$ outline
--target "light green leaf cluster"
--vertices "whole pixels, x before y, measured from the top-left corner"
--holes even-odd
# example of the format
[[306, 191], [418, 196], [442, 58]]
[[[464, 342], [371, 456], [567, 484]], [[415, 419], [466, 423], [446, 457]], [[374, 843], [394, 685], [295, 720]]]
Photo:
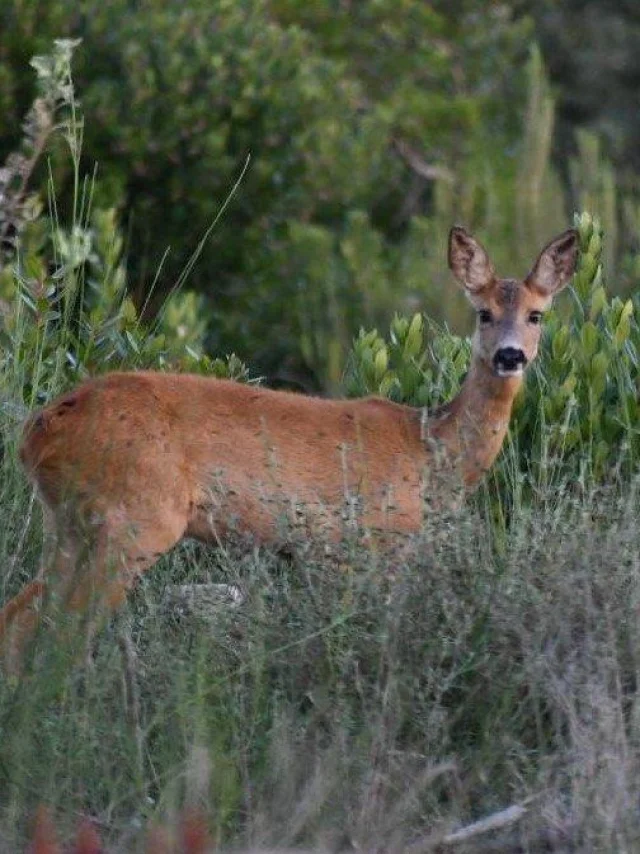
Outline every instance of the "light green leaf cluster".
[[516, 413], [513, 430], [521, 451], [534, 467], [559, 459], [576, 471], [604, 477], [623, 468], [628, 471], [633, 468], [640, 446], [640, 408], [638, 404], [637, 374], [640, 357], [640, 333], [637, 314], [632, 300], [609, 296], [605, 287], [602, 260], [604, 244], [602, 227], [598, 219], [585, 212], [574, 219], [580, 234], [580, 255], [572, 289], [573, 298], [567, 311], [553, 310], [548, 316], [539, 360]]
[[419, 406], [435, 406], [452, 396], [458, 389], [467, 366], [470, 352], [470, 343], [427, 320], [420, 314], [415, 314], [410, 318], [396, 315], [392, 322], [388, 340], [383, 339], [376, 330], [369, 331], [361, 330], [354, 344], [345, 379], [346, 390], [352, 395], [375, 394]]

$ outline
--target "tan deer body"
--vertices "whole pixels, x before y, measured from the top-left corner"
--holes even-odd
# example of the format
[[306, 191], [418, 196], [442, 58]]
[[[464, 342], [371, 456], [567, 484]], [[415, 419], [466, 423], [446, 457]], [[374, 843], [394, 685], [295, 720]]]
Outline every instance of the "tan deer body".
[[[541, 313], [573, 274], [578, 237], [572, 229], [545, 247], [526, 280], [497, 279], [484, 249], [460, 227], [450, 235], [449, 263], [479, 314], [471, 365], [459, 395], [430, 418], [421, 410], [375, 398], [334, 401], [197, 376], [145, 372], [109, 374], [90, 381], [52, 403], [27, 421], [20, 454], [45, 508], [45, 523], [57, 542], [48, 570], [64, 607], [81, 610], [96, 593], [107, 607], [117, 607], [136, 578], [186, 535], [215, 543], [235, 532], [265, 544], [278, 543], [288, 525], [300, 520], [312, 537], [338, 539], [355, 504], [362, 524], [373, 533], [404, 534], [419, 530], [434, 467], [455, 489], [456, 481], [471, 489], [490, 466], [501, 448], [525, 365], [537, 354]], [[21, 639], [31, 631], [36, 619], [34, 607], [44, 592], [44, 573], [0, 611], [0, 636], [13, 626]]]

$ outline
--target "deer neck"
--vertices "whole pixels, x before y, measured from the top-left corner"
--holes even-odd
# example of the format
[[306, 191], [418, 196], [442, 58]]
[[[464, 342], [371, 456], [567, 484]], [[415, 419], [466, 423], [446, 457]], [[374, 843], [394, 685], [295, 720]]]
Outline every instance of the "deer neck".
[[467, 375], [457, 396], [426, 419], [425, 437], [428, 443], [433, 444], [435, 451], [442, 450], [449, 461], [455, 461], [466, 487], [472, 487], [492, 465], [502, 446], [508, 427], [514, 400], [522, 383], [522, 377], [501, 378], [496, 376], [483, 362], [474, 357]]

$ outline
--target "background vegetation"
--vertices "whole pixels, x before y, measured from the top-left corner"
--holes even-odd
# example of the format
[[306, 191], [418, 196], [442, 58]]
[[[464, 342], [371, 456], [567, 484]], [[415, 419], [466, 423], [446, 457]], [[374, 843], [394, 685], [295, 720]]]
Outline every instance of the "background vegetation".
[[[86, 375], [123, 366], [179, 367], [247, 381], [260, 369], [272, 380], [359, 394], [372, 391], [412, 403], [435, 404], [455, 393], [468, 360], [464, 334], [468, 315], [444, 268], [446, 233], [454, 218], [478, 230], [500, 269], [522, 273], [545, 239], [568, 224], [568, 198], [580, 209], [581, 257], [571, 293], [546, 318], [542, 352], [516, 408], [508, 443], [487, 484], [458, 512], [432, 515], [391, 581], [381, 558], [347, 538], [339, 561], [329, 564], [301, 545], [290, 556], [182, 546], [143, 581], [124, 610], [101, 634], [82, 663], [43, 627], [20, 679], [0, 675], [0, 850], [20, 851], [38, 802], [47, 802], [64, 833], [91, 814], [114, 850], [139, 850], [148, 822], [170, 820], [184, 804], [203, 805], [220, 844], [309, 844], [377, 851], [496, 850], [634, 850], [640, 838], [637, 688], [640, 529], [638, 525], [638, 360], [636, 196], [627, 166], [604, 133], [580, 132], [554, 167], [554, 99], [524, 11], [495, 2], [480, 16], [468, 4], [385, 3], [301, 4], [260, 2], [175, 5], [10, 4], [0, 39], [7, 159], [0, 177], [1, 294], [0, 415], [4, 445], [0, 477], [2, 602], [35, 573], [41, 550], [41, 521], [16, 460], [15, 443], [25, 411]], [[463, 840], [456, 831], [497, 813], [504, 827]], [[235, 585], [243, 599], [233, 606], [218, 587], [184, 588], [195, 583]], [[50, 33], [84, 37], [82, 47], [63, 40], [51, 48]], [[199, 240], [223, 206], [227, 206], [207, 241]], [[72, 53], [78, 72], [79, 105], [70, 71]], [[235, 190], [250, 149], [252, 160]]]
[[[426, 309], [430, 316], [465, 331], [468, 316], [443, 264], [446, 231], [457, 220], [484, 237], [502, 270], [519, 274], [542, 241], [566, 223], [574, 209], [597, 211], [607, 231], [607, 270], [617, 292], [630, 289], [638, 272], [638, 199], [633, 157], [639, 140], [629, 104], [638, 92], [633, 76], [640, 37], [632, 7], [604, 2], [523, 3], [423, 2], [419, 0], [350, 2], [285, 0], [98, 2], [5, 0], [0, 41], [0, 160], [16, 148], [36, 84], [29, 58], [49, 51], [52, 37], [83, 38], [73, 68], [86, 119], [80, 156], [82, 174], [95, 175], [92, 206], [107, 211], [121, 234], [128, 288], [137, 307], [153, 313], [173, 287], [250, 154], [252, 159], [238, 194], [209, 238], [189, 276], [188, 287], [198, 295], [189, 312], [191, 323], [200, 322], [208, 353], [236, 353], [270, 381], [337, 391], [349, 343], [359, 327], [387, 323], [392, 310]], [[29, 179], [32, 190], [53, 182], [60, 210], [69, 211], [75, 194], [73, 171], [59, 141], [49, 138], [46, 159]], [[553, 92], [547, 83], [543, 60], [533, 47], [537, 34], [554, 73]]]

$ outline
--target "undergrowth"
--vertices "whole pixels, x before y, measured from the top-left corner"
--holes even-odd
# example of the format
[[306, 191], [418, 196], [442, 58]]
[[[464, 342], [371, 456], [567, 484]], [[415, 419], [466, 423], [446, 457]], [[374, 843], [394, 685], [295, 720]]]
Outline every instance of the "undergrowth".
[[[38, 804], [45, 802], [70, 833], [80, 813], [93, 816], [116, 850], [133, 850], [149, 819], [173, 814], [184, 801], [205, 804], [220, 844], [356, 846], [362, 850], [431, 850], [454, 829], [515, 804], [526, 804], [527, 816], [504, 836], [536, 842], [553, 837], [592, 850], [629, 850], [640, 837], [637, 814], [640, 733], [635, 684], [640, 661], [637, 613], [640, 606], [640, 530], [637, 523], [638, 481], [583, 496], [556, 488], [515, 509], [508, 536], [496, 536], [492, 519], [475, 506], [431, 519], [390, 580], [386, 565], [368, 551], [347, 547], [340, 561], [327, 562], [298, 548], [288, 559], [264, 552], [212, 552], [185, 545], [145, 577], [125, 608], [93, 644], [90, 661], [82, 665], [43, 628], [24, 673], [0, 687], [0, 785], [4, 850], [15, 850]], [[239, 603], [189, 600], [175, 607], [176, 582], [223, 582], [242, 591]], [[5, 531], [20, 541], [25, 512], [15, 492], [4, 496]], [[19, 557], [20, 571], [31, 574], [37, 549], [29, 537]], [[122, 638], [129, 638], [132, 654], [124, 654]], [[13, 476], [5, 463], [5, 484]], [[13, 552], [5, 545], [5, 566]]]

